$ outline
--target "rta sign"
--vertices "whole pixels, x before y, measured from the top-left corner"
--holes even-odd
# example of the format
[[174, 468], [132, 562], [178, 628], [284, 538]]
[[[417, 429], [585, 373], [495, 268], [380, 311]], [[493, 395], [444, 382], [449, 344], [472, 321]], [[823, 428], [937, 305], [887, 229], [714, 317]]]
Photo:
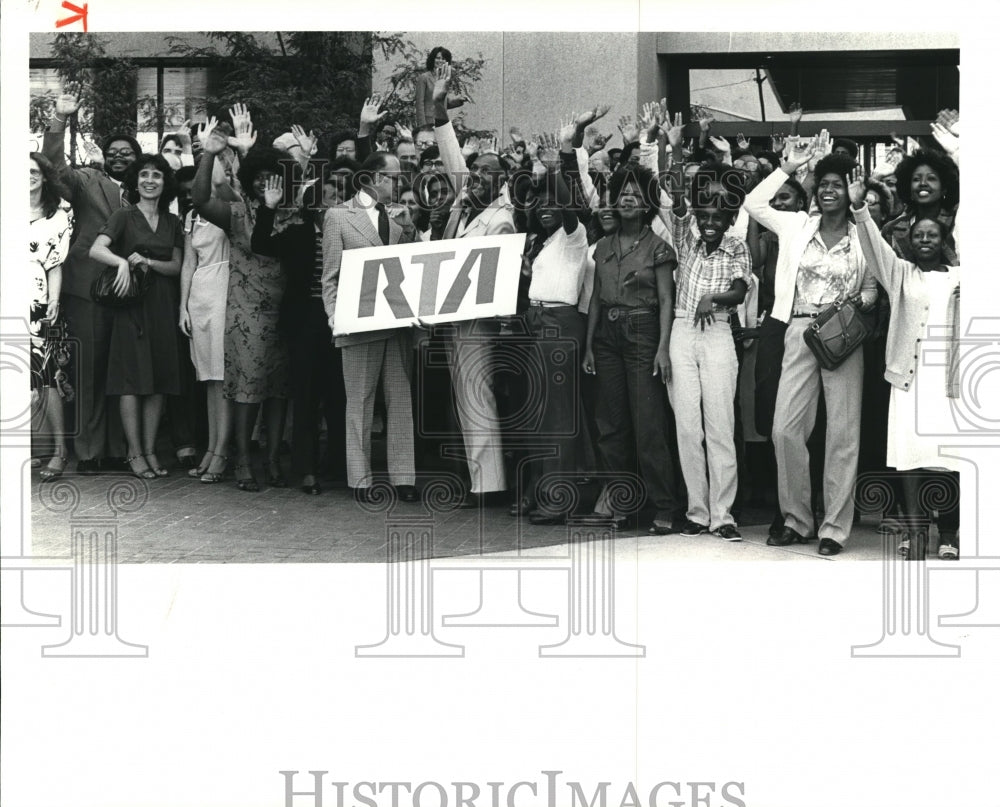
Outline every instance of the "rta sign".
[[514, 314], [525, 235], [502, 235], [434, 242], [343, 251], [337, 293], [334, 334], [339, 335], [407, 326], [419, 323], [429, 324]]

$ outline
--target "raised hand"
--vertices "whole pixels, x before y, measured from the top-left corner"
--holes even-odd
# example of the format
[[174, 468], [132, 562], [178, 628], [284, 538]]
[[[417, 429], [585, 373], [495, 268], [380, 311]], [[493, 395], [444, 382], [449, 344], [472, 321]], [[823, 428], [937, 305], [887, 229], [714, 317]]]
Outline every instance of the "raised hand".
[[383, 96], [379, 93], [375, 93], [370, 97], [365, 99], [360, 114], [360, 127], [374, 128], [378, 123], [388, 113], [380, 110], [384, 102]]
[[820, 133], [815, 139], [815, 148], [813, 153], [809, 160], [808, 165], [810, 171], [814, 171], [820, 160], [832, 151], [832, 142], [829, 131], [823, 128]]
[[280, 176], [271, 174], [265, 181], [263, 193], [264, 201], [265, 206], [270, 209], [276, 209], [283, 197], [283, 182]]
[[499, 139], [496, 137], [491, 137], [489, 138], [480, 139], [479, 144], [481, 150], [480, 154], [492, 154], [499, 155]]
[[631, 116], [622, 116], [619, 120], [619, 129], [623, 139], [623, 143], [626, 144], [637, 141], [639, 137], [639, 128], [632, 121]]
[[699, 116], [698, 123], [701, 131], [707, 133], [710, 129], [714, 119], [710, 114], [704, 114]]
[[[228, 143], [238, 150], [241, 156], [245, 156], [255, 143], [257, 138], [257, 134], [254, 130], [249, 114], [239, 115], [234, 124], [234, 136], [227, 139]], [[241, 105], [236, 105], [235, 109]]]
[[233, 123], [234, 129], [238, 129], [238, 122], [242, 121], [249, 122], [250, 120], [250, 114], [246, 104], [236, 103], [229, 110], [231, 118]]
[[542, 134], [540, 139], [541, 143], [539, 151], [539, 159], [546, 168], [550, 170], [558, 170], [559, 166], [559, 154], [560, 142], [557, 135], [553, 134]]
[[509, 130], [509, 134], [512, 144], [520, 143], [524, 143], [525, 139], [518, 127], [512, 126]]
[[741, 133], [737, 133], [736, 140], [738, 148], [745, 150], [750, 148], [750, 143], [748, 139]]
[[851, 202], [854, 207], [859, 209], [865, 206], [865, 200], [867, 191], [862, 170], [858, 167], [852, 171], [849, 178], [848, 193]]
[[413, 140], [413, 130], [402, 122], [397, 120], [396, 125], [398, 134], [400, 139], [406, 139]]
[[56, 116], [65, 118], [74, 114], [79, 110], [80, 104], [80, 100], [79, 93], [72, 93], [68, 92], [70, 85], [67, 85], [67, 91], [56, 99], [54, 112]]
[[724, 154], [731, 152], [731, 147], [726, 138], [719, 136], [710, 136], [709, 140], [714, 147], [719, 151]]
[[532, 162], [536, 162], [538, 159], [538, 154], [540, 147], [540, 136], [536, 134], [531, 141], [520, 141], [525, 143], [525, 152]]
[[792, 102], [788, 108], [788, 116], [791, 123], [796, 124], [802, 120], [803, 111], [800, 102]]
[[561, 144], [567, 146], [571, 145], [577, 131], [577, 126], [576, 121], [579, 117], [574, 112], [569, 118], [562, 120], [558, 135]]
[[930, 127], [932, 134], [942, 149], [950, 155], [953, 155], [959, 148], [959, 138], [952, 133], [947, 127], [937, 122], [931, 122]]
[[785, 135], [781, 133], [771, 135], [771, 150], [779, 155], [783, 152], [785, 145]]
[[960, 137], [959, 118], [959, 113], [955, 110], [950, 110], [946, 109], [940, 111], [937, 116], [936, 123], [941, 126], [947, 129], [950, 133], [956, 137]]
[[299, 146], [307, 156], [312, 156], [316, 147], [316, 137], [312, 129], [307, 135], [303, 127], [295, 123], [291, 127], [291, 133], [295, 138]]
[[462, 147], [461, 152], [463, 158], [467, 158], [473, 155], [476, 155], [480, 153], [480, 141], [475, 136], [469, 136]]
[[435, 82], [432, 96], [435, 103], [446, 103], [448, 92], [448, 85], [451, 79], [451, 67], [448, 63], [436, 68], [435, 75]]
[[218, 124], [217, 119], [213, 116], [207, 121], [199, 125], [197, 132], [197, 136], [203, 150], [206, 154], [215, 155], [222, 153], [228, 146], [227, 138], [218, 132], [216, 128]]
[[782, 166], [786, 173], [793, 174], [802, 166], [808, 163], [813, 156], [818, 147], [818, 136], [809, 139], [800, 137], [789, 138], [785, 150], [785, 157]]
[[171, 133], [181, 141], [181, 146], [184, 153], [189, 153], [191, 146], [191, 137], [190, 133], [191, 121], [186, 119]]
[[575, 124], [578, 129], [584, 129], [606, 115], [610, 109], [610, 105], [599, 105], [582, 113], [576, 117]]
[[671, 147], [672, 152], [675, 161], [679, 161], [681, 153], [683, 149], [683, 130], [684, 126], [682, 113], [676, 112], [672, 123], [667, 119], [668, 126], [666, 131], [668, 142]]

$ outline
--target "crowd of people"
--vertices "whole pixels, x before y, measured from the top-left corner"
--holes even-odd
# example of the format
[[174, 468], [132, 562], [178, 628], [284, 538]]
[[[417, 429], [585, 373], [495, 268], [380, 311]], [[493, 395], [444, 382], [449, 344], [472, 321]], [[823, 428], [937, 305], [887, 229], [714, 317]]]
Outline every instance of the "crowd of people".
[[[536, 524], [560, 523], [570, 515], [566, 484], [601, 479], [592, 518], [621, 523], [644, 513], [652, 532], [740, 541], [739, 512], [754, 497], [776, 510], [767, 544], [780, 546], [817, 540], [820, 555], [836, 555], [847, 544], [854, 522], [857, 471], [897, 471], [899, 548], [911, 551], [907, 517], [922, 514], [938, 523], [941, 558], [958, 556], [958, 509], [928, 510], [917, 488], [924, 480], [959, 471], [915, 420], [945, 417], [958, 389], [958, 114], [945, 109], [927, 134], [937, 145], [905, 155], [896, 147], [865, 177], [857, 143], [845, 138], [797, 136], [801, 108], [790, 112], [791, 134], [760, 143], [713, 136], [709, 116], [698, 119], [699, 138], [685, 141], [683, 116], [661, 99], [620, 120], [621, 148], [595, 128], [609, 106], [572, 114], [551, 134], [460, 140], [449, 112], [467, 101], [451, 94], [451, 53], [437, 46], [417, 84], [414, 124], [388, 118], [379, 95], [365, 100], [357, 129], [321, 139], [295, 122], [269, 145], [258, 143], [250, 110], [237, 102], [226, 120], [211, 119], [164, 136], [157, 154], [144, 154], [130, 134], [107, 136], [100, 164], [72, 167], [64, 155], [64, 128], [80, 105], [73, 91], [59, 96], [41, 153], [29, 154], [33, 392], [55, 449], [40, 478], [54, 480], [69, 467], [64, 408], [76, 396], [73, 450], [78, 474], [126, 470], [149, 481], [167, 475], [157, 450], [169, 441], [181, 470], [209, 485], [233, 475], [241, 491], [259, 491], [254, 444], [266, 445], [266, 485], [287, 487], [282, 450], [291, 403], [291, 474], [304, 494], [319, 495], [323, 476], [363, 501], [373, 496], [372, 434], [385, 435], [387, 476], [403, 502], [419, 501], [418, 476], [459, 445], [469, 480], [455, 507], [501, 507]], [[351, 248], [525, 233], [515, 315], [332, 336], [342, 257]], [[823, 366], [803, 337], [820, 314], [850, 297], [871, 320], [871, 336], [832, 370]], [[614, 492], [614, 478], [638, 478], [641, 500], [625, 504]], [[928, 337], [939, 351], [944, 332], [947, 361], [922, 361]]]

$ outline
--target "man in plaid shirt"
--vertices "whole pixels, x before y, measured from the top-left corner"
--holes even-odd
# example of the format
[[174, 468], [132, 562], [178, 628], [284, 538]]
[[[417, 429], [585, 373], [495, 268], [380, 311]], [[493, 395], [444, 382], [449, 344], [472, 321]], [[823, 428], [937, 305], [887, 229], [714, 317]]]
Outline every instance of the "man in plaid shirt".
[[673, 209], [662, 214], [673, 235], [678, 260], [674, 318], [670, 342], [671, 377], [667, 388], [676, 419], [679, 461], [688, 491], [687, 521], [680, 533], [691, 537], [709, 531], [729, 542], [742, 540], [731, 512], [737, 490], [737, 466], [734, 436], [738, 363], [730, 322], [754, 280], [747, 243], [728, 233], [743, 202], [742, 179], [735, 170], [702, 169], [694, 177], [691, 204], [698, 234], [690, 227], [690, 215], [683, 194], [675, 193]]

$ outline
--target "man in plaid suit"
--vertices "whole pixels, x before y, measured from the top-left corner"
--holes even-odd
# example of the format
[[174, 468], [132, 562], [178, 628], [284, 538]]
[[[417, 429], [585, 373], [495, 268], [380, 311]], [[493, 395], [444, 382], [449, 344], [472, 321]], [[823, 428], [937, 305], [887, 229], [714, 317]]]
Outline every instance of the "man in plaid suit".
[[[389, 476], [404, 501], [416, 501], [411, 383], [413, 356], [411, 331], [408, 327], [335, 336], [335, 346], [342, 348], [343, 368], [346, 396], [346, 440], [348, 484], [359, 498], [366, 497], [372, 484], [371, 463], [371, 436], [376, 388], [381, 379], [387, 407], [386, 437]], [[391, 203], [393, 188], [400, 172], [399, 159], [386, 152], [375, 152], [366, 159], [356, 177], [359, 192], [346, 203], [328, 209], [324, 217], [322, 293], [326, 312], [333, 329], [342, 254], [346, 250], [405, 243], [411, 240], [388, 214], [385, 206]]]

